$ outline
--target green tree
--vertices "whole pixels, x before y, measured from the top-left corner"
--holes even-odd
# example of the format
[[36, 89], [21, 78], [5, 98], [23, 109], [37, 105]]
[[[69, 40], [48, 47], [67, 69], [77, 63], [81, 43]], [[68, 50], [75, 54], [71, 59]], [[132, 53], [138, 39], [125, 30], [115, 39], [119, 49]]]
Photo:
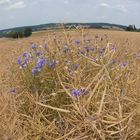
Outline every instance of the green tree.
[[130, 25], [125, 29], [128, 31], [137, 31], [137, 29], [135, 25]]
[[7, 36], [8, 37], [17, 39], [15, 38], [22, 38], [23, 37], [23, 33], [21, 31], [15, 32], [17, 31], [15, 31], [8, 33]]
[[23, 32], [24, 37], [28, 37], [32, 35], [32, 29], [30, 28], [25, 28]]

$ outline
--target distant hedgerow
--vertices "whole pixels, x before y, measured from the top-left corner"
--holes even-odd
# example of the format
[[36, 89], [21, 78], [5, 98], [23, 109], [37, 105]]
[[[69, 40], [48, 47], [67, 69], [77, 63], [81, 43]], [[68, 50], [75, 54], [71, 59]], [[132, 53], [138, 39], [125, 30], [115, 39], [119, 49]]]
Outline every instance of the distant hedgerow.
[[5, 37], [17, 39], [15, 38], [21, 38], [28, 37], [32, 35], [32, 29], [30, 28], [26, 28], [20, 31], [12, 31], [8, 33], [5, 34]]

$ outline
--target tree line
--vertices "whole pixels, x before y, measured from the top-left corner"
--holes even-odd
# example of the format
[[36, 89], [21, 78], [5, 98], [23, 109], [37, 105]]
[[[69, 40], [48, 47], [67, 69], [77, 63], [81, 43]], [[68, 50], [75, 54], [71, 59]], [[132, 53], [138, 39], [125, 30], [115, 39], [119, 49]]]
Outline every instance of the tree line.
[[140, 33], [140, 29], [137, 29], [135, 25], [129, 25], [126, 29], [126, 31], [139, 31]]
[[28, 37], [32, 35], [32, 29], [30, 28], [26, 28], [20, 31], [11, 31], [5, 34], [4, 36], [10, 38], [16, 38], [14, 39], [18, 38], [21, 38]]

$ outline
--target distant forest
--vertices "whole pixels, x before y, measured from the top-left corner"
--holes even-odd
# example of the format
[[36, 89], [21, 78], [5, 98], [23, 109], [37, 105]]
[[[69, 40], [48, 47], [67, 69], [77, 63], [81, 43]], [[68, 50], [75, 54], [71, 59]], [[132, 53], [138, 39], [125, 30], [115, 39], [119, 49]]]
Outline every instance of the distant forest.
[[[30, 36], [33, 33], [31, 32], [40, 31], [51, 29], [51, 30], [56, 29], [62, 28], [62, 24], [58, 23], [48, 23], [50, 24], [45, 24], [29, 26], [21, 27], [12, 28], [8, 29], [0, 30], [0, 37], [18, 38], [21, 38]], [[85, 27], [86, 28], [93, 29], [91, 28], [102, 29], [113, 29], [117, 30], [132, 31], [140, 31], [140, 29], [137, 29], [135, 25], [131, 25], [127, 26], [115, 24], [105, 23], [65, 23], [67, 24], [63, 24], [63, 26], [67, 29], [71, 28], [69, 29], [75, 28], [80, 25]]]

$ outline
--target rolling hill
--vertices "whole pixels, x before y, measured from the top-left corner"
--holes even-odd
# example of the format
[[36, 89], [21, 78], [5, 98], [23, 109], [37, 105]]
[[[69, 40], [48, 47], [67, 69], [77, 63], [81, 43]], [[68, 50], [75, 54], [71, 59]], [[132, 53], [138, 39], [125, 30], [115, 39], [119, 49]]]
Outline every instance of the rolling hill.
[[[38, 31], [50, 29], [55, 29], [60, 27], [60, 23], [47, 23], [49, 24], [44, 24], [29, 26], [17, 27], [8, 29], [0, 30], [0, 37], [4, 37], [7, 33], [15, 31], [21, 31], [25, 29], [27, 27], [31, 28], [34, 31], [32, 32], [37, 31]], [[80, 25], [85, 26], [89, 28], [93, 28], [104, 29], [111, 29], [124, 30], [128, 27], [127, 26], [115, 24], [105, 23], [66, 23], [63, 25], [67, 28], [74, 28], [74, 26], [76, 26]]]

